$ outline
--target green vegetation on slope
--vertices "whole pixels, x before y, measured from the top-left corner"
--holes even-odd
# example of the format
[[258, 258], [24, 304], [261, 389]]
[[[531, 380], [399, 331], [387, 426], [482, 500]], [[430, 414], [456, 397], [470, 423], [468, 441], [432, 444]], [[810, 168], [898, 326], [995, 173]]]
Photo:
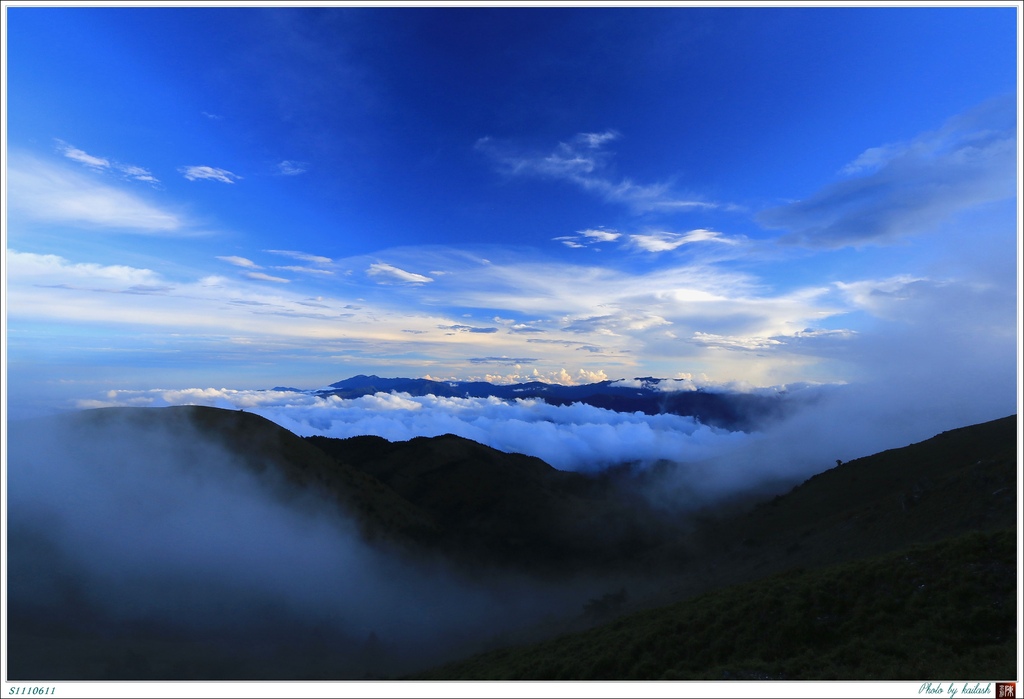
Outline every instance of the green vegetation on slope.
[[236, 459], [251, 471], [264, 476], [268, 482], [290, 487], [278, 487], [278, 495], [285, 498], [299, 497], [303, 494], [329, 498], [344, 512], [358, 522], [362, 535], [369, 541], [414, 546], [436, 540], [437, 528], [430, 516], [419, 510], [373, 476], [338, 462], [302, 438], [267, 419], [251, 413], [203, 406], [174, 406], [162, 408], [107, 408], [84, 411], [70, 416], [71, 422], [83, 429], [118, 426], [134, 430], [166, 429], [180, 438], [167, 440], [164, 446], [179, 451], [183, 464], [190, 461], [189, 429], [195, 430], [204, 437], [222, 445], [230, 458]]
[[629, 500], [605, 480], [581, 474], [556, 470], [539, 458], [501, 451], [451, 434], [392, 443], [379, 437], [367, 436], [338, 439], [316, 436], [305, 439], [335, 459], [340, 466], [363, 473], [388, 487], [418, 510], [428, 514], [438, 526], [440, 548], [447, 554], [475, 564], [500, 565], [547, 574], [564, 574], [579, 570], [607, 572], [615, 567], [630, 568], [638, 555], [670, 539], [675, 533], [644, 503]]
[[531, 646], [494, 651], [424, 673], [414, 679], [644, 680], [649, 679], [726, 680], [730, 679], [905, 680], [942, 677], [1013, 678], [1016, 672], [1016, 534], [1011, 529], [993, 533], [973, 533], [935, 544], [910, 548], [901, 552], [812, 571], [797, 569], [759, 581], [717, 591], [685, 602], [624, 617], [608, 625]]
[[786, 493], [742, 512], [709, 513], [691, 535], [650, 553], [652, 558], [675, 560], [688, 569], [676, 582], [676, 600], [718, 587], [746, 582], [797, 567], [818, 567], [884, 554], [914, 545], [933, 542], [975, 531], [991, 531], [1017, 527], [1016, 415], [988, 422], [945, 432], [925, 441], [851, 461], [816, 475]]

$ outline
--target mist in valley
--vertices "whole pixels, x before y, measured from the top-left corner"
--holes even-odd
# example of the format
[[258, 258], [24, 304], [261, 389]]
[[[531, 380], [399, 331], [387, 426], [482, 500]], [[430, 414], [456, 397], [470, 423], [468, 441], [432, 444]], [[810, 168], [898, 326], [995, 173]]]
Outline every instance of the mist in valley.
[[[259, 474], [183, 419], [170, 426], [70, 424], [44, 420], [20, 424], [10, 432], [8, 479], [9, 560], [8, 595], [12, 640], [34, 635], [95, 636], [131, 646], [134, 639], [169, 640], [187, 649], [173, 678], [187, 678], [194, 656], [222, 658], [218, 666], [195, 664], [215, 676], [275, 673], [363, 678], [409, 671], [487, 646], [503, 635], [550, 618], [577, 613], [587, 596], [605, 589], [595, 580], [540, 581], [508, 570], [457, 570], [439, 558], [415, 559], [365, 542], [337, 505], [310, 491], [291, 487], [270, 469]], [[78, 672], [134, 671], [101, 667], [79, 667]], [[138, 658], [139, 672], [148, 673], [146, 659]]]

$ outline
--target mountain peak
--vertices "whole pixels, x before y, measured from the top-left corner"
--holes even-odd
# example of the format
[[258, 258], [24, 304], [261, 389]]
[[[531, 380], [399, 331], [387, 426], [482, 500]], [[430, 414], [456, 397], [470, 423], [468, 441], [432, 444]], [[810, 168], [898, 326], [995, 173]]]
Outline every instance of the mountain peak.
[[402, 393], [417, 397], [498, 398], [503, 400], [532, 399], [558, 406], [581, 403], [595, 407], [624, 413], [671, 414], [693, 418], [713, 427], [746, 431], [761, 428], [767, 422], [782, 416], [788, 408], [789, 397], [779, 394], [770, 395], [726, 390], [693, 390], [692, 386], [680, 386], [684, 380], [645, 377], [572, 385], [533, 381], [510, 384], [495, 384], [484, 381], [443, 381], [421, 378], [384, 378], [374, 375], [357, 375], [316, 391], [317, 395], [353, 399], [378, 393]]

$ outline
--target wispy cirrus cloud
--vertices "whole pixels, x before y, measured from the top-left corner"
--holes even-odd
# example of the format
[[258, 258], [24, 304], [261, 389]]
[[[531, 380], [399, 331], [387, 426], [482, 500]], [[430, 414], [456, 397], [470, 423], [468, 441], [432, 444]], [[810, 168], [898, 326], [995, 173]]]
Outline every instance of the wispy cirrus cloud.
[[158, 179], [152, 176], [150, 172], [143, 168], [137, 166], [125, 165], [118, 165], [119, 169], [126, 175], [131, 178], [140, 181], [152, 183], [159, 183]]
[[996, 99], [949, 120], [940, 130], [922, 135], [909, 142], [868, 148], [841, 171], [848, 178], [827, 186], [806, 199], [761, 212], [756, 219], [766, 227], [788, 230], [781, 241], [816, 248], [839, 248], [848, 246], [883, 245], [929, 230], [960, 211], [989, 202], [1005, 199], [1017, 195], [1016, 168], [1017, 149], [1015, 99], [1007, 97]]
[[90, 155], [87, 153], [71, 145], [58, 140], [58, 147], [62, 152], [65, 157], [85, 165], [98, 169], [106, 169], [110, 167], [110, 162], [108, 159]]
[[285, 176], [293, 176], [302, 174], [306, 172], [308, 168], [308, 164], [302, 162], [290, 160], [283, 160], [277, 164], [278, 173]]
[[312, 264], [321, 265], [330, 265], [333, 261], [331, 258], [323, 256], [311, 254], [299, 251], [270, 249], [265, 249], [264, 252], [287, 257]]
[[[119, 232], [154, 234], [179, 234], [188, 232], [187, 222], [179, 215], [151, 203], [135, 194], [96, 180], [94, 176], [21, 152], [12, 152], [9, 156], [7, 172], [9, 206], [12, 212], [34, 220], [95, 228], [113, 229]], [[104, 170], [103, 166], [89, 166], [93, 170]]]
[[407, 271], [386, 263], [372, 263], [367, 270], [367, 275], [380, 279], [381, 283], [394, 282], [398, 282], [410, 284], [421, 284], [435, 281], [431, 277]]
[[179, 168], [179, 172], [189, 181], [202, 180], [212, 180], [224, 183], [231, 184], [243, 178], [227, 170], [208, 166], [184, 166]]
[[218, 259], [232, 265], [250, 269], [261, 269], [262, 267], [251, 260], [247, 258], [238, 256], [217, 256]]
[[160, 182], [147, 169], [138, 166], [117, 162], [104, 157], [94, 156], [59, 139], [55, 139], [58, 152], [70, 159], [98, 171], [114, 171], [119, 172], [130, 179], [155, 184]]
[[290, 283], [291, 280], [281, 277], [271, 275], [261, 272], [248, 272], [243, 275], [251, 280], [264, 281], [282, 284]]
[[683, 233], [661, 230], [630, 234], [625, 234], [618, 231], [599, 228], [578, 231], [573, 235], [559, 236], [552, 239], [572, 248], [577, 249], [589, 248], [598, 250], [597, 245], [605, 243], [617, 243], [618, 246], [650, 253], [669, 252], [690, 244], [703, 243], [716, 243], [729, 246], [734, 246], [740, 243], [740, 239], [728, 237], [719, 232], [706, 229], [696, 229]]
[[527, 153], [489, 137], [481, 137], [475, 144], [475, 148], [489, 157], [504, 174], [511, 176], [530, 176], [569, 181], [609, 202], [627, 205], [638, 211], [706, 209], [718, 208], [717, 204], [674, 192], [670, 183], [639, 184], [628, 178], [617, 179], [609, 173], [613, 154], [604, 145], [620, 137], [617, 131], [609, 129], [603, 132], [586, 132], [576, 134], [572, 139], [560, 143], [549, 153]]
[[272, 268], [275, 269], [289, 271], [304, 274], [324, 276], [331, 276], [336, 273], [332, 270], [292, 265], [277, 265]]
[[617, 240], [623, 235], [617, 231], [601, 228], [596, 229], [587, 229], [578, 231], [573, 235], [559, 236], [552, 239], [561, 242], [568, 247], [575, 248], [581, 248], [600, 243], [609, 243]]
[[738, 241], [726, 237], [718, 232], [705, 229], [697, 229], [684, 233], [678, 233], [666, 231], [660, 231], [643, 234], [634, 234], [629, 236], [629, 244], [633, 247], [648, 252], [656, 253], [671, 251], [689, 244], [705, 242], [711, 242], [729, 245], [736, 245]]
[[[334, 274], [333, 270], [293, 265], [274, 265], [271, 269], [311, 275], [330, 276]], [[261, 270], [266, 268], [248, 258], [239, 256], [217, 256], [217, 259], [235, 266], [250, 270]], [[292, 280], [262, 272], [253, 272], [244, 273], [245, 277], [253, 280], [280, 283], [290, 283]]]
[[648, 330], [654, 327], [672, 325], [671, 321], [667, 320], [663, 317], [637, 309], [628, 309], [605, 315], [580, 317], [572, 320], [561, 330], [577, 334], [616, 335], [625, 335]]

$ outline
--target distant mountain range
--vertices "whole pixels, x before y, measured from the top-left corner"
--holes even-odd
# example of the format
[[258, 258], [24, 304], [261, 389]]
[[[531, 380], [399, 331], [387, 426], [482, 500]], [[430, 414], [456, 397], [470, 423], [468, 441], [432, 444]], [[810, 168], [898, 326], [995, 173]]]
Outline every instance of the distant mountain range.
[[[349, 399], [382, 393], [405, 393], [410, 395], [466, 398], [535, 399], [554, 405], [581, 403], [618, 412], [691, 416], [705, 424], [731, 430], [750, 430], [785, 415], [793, 396], [785, 392], [764, 393], [698, 388], [689, 380], [645, 377], [628, 380], [611, 380], [579, 385], [563, 385], [536, 381], [511, 384], [497, 384], [481, 381], [441, 381], [429, 379], [385, 378], [373, 375], [357, 375], [308, 393]], [[279, 386], [277, 390], [299, 390]]]

